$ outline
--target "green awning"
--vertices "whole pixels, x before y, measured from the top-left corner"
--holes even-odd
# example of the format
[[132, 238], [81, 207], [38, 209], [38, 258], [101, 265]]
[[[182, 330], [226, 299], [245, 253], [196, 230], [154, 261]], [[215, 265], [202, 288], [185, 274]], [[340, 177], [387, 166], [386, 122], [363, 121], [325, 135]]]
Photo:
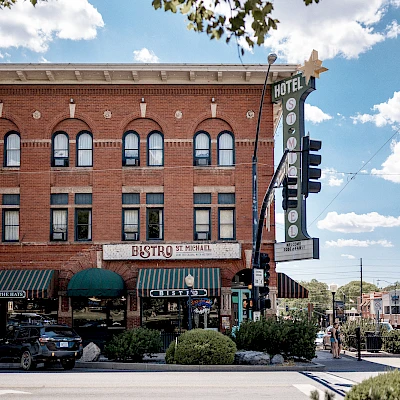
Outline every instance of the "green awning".
[[308, 298], [308, 290], [298, 283], [285, 274], [283, 273], [277, 273], [278, 277], [278, 298]]
[[189, 268], [149, 269], [140, 269], [139, 272], [137, 283], [138, 296], [145, 297], [150, 297], [150, 290], [172, 290], [187, 289], [185, 282], [185, 277], [190, 274], [194, 277], [194, 283], [193, 290], [200, 289], [207, 289], [207, 296], [220, 296], [221, 289], [220, 268]]
[[67, 288], [67, 295], [70, 297], [120, 297], [125, 294], [125, 285], [124, 281], [120, 275], [112, 271], [99, 268], [92, 268], [83, 270], [75, 274], [70, 281]]
[[53, 278], [54, 274], [54, 270], [38, 270], [13, 269], [11, 270], [0, 270], [0, 290], [9, 291], [9, 290], [16, 291], [26, 291], [26, 298], [45, 298], [53, 296], [54, 282]]

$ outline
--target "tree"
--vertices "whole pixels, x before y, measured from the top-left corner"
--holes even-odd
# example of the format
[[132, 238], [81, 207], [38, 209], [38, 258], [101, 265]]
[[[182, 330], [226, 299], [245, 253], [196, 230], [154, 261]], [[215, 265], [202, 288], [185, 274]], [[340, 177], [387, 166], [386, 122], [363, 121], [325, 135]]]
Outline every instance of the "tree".
[[[346, 305], [352, 304], [357, 305], [357, 298], [360, 297], [360, 280], [356, 280], [350, 282], [343, 286], [339, 287], [335, 297], [337, 301], [338, 300], [344, 300], [343, 293], [346, 297]], [[376, 291], [380, 291], [376, 285], [363, 281], [362, 284], [363, 293], [370, 293]]]
[[[227, 44], [233, 37], [237, 39], [243, 38], [249, 47], [253, 48], [255, 44], [260, 45], [264, 43], [264, 38], [270, 29], [277, 29], [278, 20], [270, 17], [273, 10], [273, 2], [265, 0], [156, 0], [152, 0], [152, 4], [155, 9], [161, 9], [175, 13], [179, 12], [187, 16], [188, 24], [188, 28], [198, 32], [204, 32], [212, 39], [220, 39], [225, 33]], [[215, 8], [218, 6], [222, 7], [228, 11], [230, 17], [218, 12]], [[319, 3], [320, 0], [303, 0], [306, 6], [315, 3]], [[242, 54], [245, 52], [242, 47]], [[246, 26], [246, 22], [251, 25]]]
[[[0, 9], [4, 8], [2, 7], [10, 8], [12, 8], [10, 7], [18, 1], [16, 0], [0, 0]], [[29, 0], [32, 4], [34, 6], [36, 5], [38, 1], [48, 1], [46, 0]]]

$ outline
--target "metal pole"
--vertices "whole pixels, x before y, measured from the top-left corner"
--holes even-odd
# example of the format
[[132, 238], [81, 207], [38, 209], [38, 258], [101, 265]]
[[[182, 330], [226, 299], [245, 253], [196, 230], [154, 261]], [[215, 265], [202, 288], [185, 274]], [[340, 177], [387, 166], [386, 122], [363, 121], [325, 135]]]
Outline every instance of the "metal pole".
[[[253, 157], [252, 160], [252, 213], [253, 221], [252, 228], [253, 226], [252, 237], [253, 241], [252, 246], [252, 268], [258, 268], [260, 264], [259, 253], [257, 258], [256, 255], [256, 247], [258, 223], [258, 196], [257, 173], [257, 158], [258, 142], [261, 119], [265, 93], [266, 90], [268, 77], [271, 65], [274, 63], [277, 57], [274, 53], [268, 56], [268, 67], [263, 87], [259, 108], [258, 119], [257, 123]], [[254, 271], [252, 271], [252, 287], [253, 311], [257, 311], [258, 309], [259, 288], [254, 286]]]
[[189, 287], [188, 292], [189, 299], [188, 310], [188, 315], [189, 313], [188, 320], [188, 330], [191, 330], [192, 328], [192, 308], [191, 299], [192, 291], [191, 287]]
[[332, 326], [335, 322], [335, 292], [332, 292], [333, 304], [333, 310], [332, 308], [333, 315], [333, 319]]

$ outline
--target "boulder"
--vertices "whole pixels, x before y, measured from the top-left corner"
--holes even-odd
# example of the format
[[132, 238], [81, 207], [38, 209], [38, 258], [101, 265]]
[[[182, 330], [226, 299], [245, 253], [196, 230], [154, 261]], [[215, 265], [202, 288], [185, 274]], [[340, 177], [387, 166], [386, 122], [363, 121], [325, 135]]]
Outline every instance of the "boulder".
[[236, 364], [243, 365], [269, 365], [270, 363], [270, 357], [268, 353], [261, 352], [255, 351], [238, 351], [235, 355], [234, 363]]
[[101, 353], [101, 350], [95, 343], [91, 342], [86, 346], [84, 347], [83, 352], [82, 358], [79, 360], [82, 361], [87, 362], [96, 361], [98, 360]]
[[284, 359], [282, 355], [280, 354], [276, 354], [278, 355], [274, 355], [271, 361], [271, 364], [275, 364], [273, 365], [280, 364], [284, 364]]

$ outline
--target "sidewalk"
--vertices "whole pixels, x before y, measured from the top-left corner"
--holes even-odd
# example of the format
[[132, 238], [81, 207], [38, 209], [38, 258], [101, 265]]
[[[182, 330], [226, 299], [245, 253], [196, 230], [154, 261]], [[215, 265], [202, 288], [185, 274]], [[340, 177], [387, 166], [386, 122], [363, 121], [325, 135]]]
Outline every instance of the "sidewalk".
[[224, 371], [240, 371], [244, 372], [251, 371], [321, 371], [325, 369], [325, 366], [317, 362], [308, 363], [304, 362], [289, 363], [281, 365], [191, 365], [169, 364], [165, 364], [165, 353], [158, 353], [151, 358], [145, 357], [144, 362], [140, 363], [120, 362], [109, 361], [104, 356], [100, 356], [99, 360], [94, 362], [89, 362], [77, 361], [75, 368], [79, 368], [109, 370], [120, 370], [163, 372], [161, 371], [176, 372], [180, 371], [189, 372], [196, 372], [205, 371], [209, 372]]

